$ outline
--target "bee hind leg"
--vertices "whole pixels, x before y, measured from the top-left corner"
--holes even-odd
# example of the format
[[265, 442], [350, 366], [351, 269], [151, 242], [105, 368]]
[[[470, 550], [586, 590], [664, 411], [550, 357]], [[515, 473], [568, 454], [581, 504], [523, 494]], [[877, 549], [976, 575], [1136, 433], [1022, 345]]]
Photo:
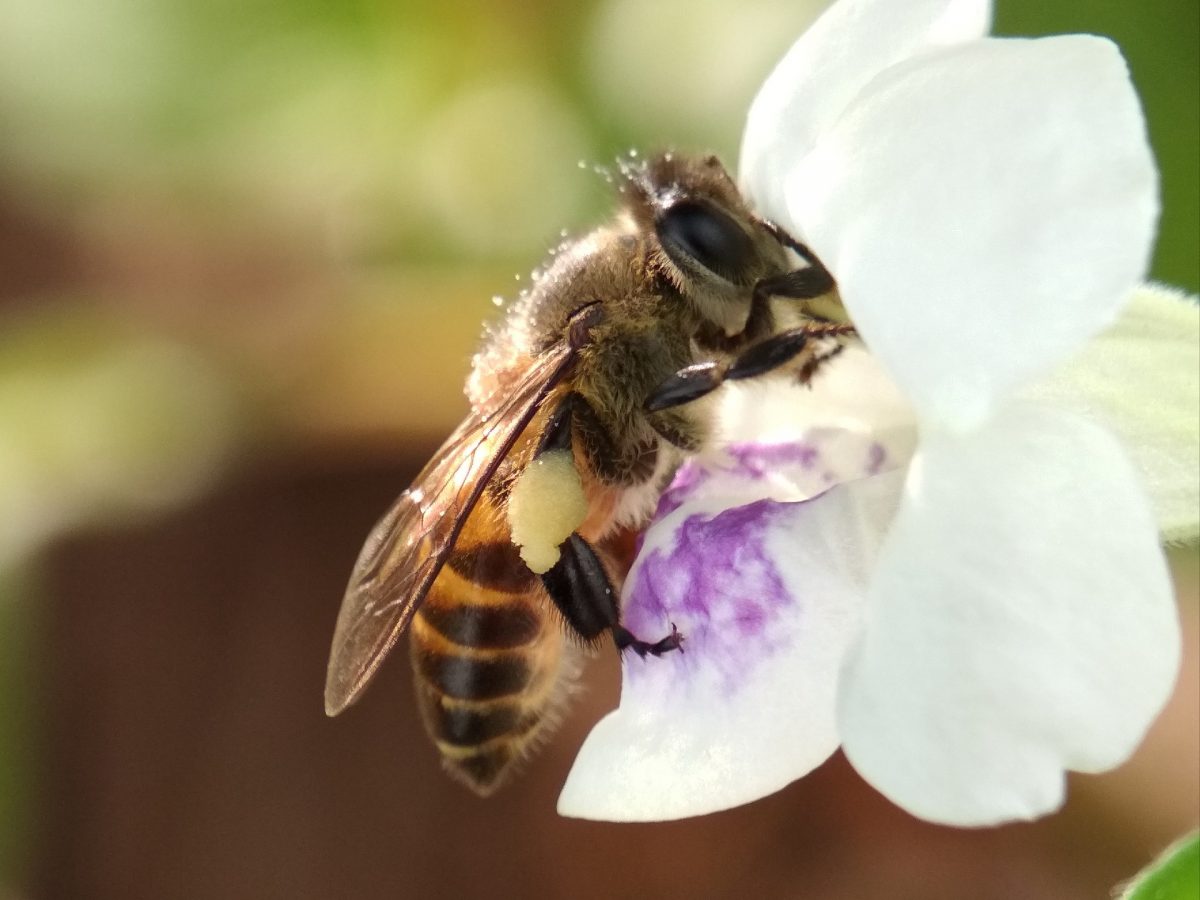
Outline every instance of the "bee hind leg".
[[646, 655], [659, 656], [672, 650], [677, 650], [682, 654], [684, 637], [678, 630], [673, 622], [671, 625], [671, 634], [653, 643], [638, 639], [630, 631], [619, 624], [613, 626], [613, 638], [619, 652], [624, 652], [627, 648], [635, 653], [643, 659]]
[[557, 563], [541, 577], [546, 590], [572, 630], [586, 641], [596, 640], [605, 630], [611, 630], [618, 651], [630, 649], [642, 657], [649, 655], [657, 656], [682, 647], [683, 637], [672, 623], [670, 635], [656, 641], [642, 641], [621, 624], [616, 591], [597, 553], [587, 541], [577, 534], [572, 534], [560, 547], [561, 554]]

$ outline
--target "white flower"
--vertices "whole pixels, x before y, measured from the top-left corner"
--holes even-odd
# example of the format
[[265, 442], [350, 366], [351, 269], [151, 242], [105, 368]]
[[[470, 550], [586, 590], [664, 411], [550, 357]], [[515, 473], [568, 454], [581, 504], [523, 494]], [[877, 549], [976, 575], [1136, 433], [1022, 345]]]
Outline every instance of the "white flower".
[[[980, 0], [840, 0], [803, 36], [764, 85], [750, 112], [741, 161], [743, 187], [760, 211], [806, 241], [830, 268], [871, 355], [848, 353], [830, 365], [811, 399], [788, 392], [786, 415], [807, 429], [787, 443], [764, 442], [755, 426], [780, 415], [762, 387], [748, 386], [734, 426], [761, 438], [685, 469], [663, 501], [627, 582], [623, 613], [631, 629], [654, 634], [673, 621], [686, 636], [685, 653], [625, 662], [622, 702], [587, 737], [558, 806], [567, 815], [619, 820], [670, 819], [727, 808], [772, 793], [816, 767], [840, 746], [863, 777], [904, 809], [932, 821], [973, 826], [1036, 817], [1062, 804], [1066, 770], [1104, 771], [1127, 759], [1168, 696], [1178, 667], [1179, 630], [1155, 520], [1133, 467], [1111, 435], [1088, 419], [1028, 398], [1075, 399], [1074, 383], [1119, 384], [1120, 372], [1044, 381], [1116, 317], [1145, 273], [1157, 215], [1156, 176], [1138, 104], [1119, 53], [1106, 39], [1082, 36], [1013, 41], [985, 38], [991, 8]], [[1194, 459], [1172, 447], [1158, 462], [1171, 510], [1195, 510]], [[1180, 372], [1186, 415], [1192, 375]]]

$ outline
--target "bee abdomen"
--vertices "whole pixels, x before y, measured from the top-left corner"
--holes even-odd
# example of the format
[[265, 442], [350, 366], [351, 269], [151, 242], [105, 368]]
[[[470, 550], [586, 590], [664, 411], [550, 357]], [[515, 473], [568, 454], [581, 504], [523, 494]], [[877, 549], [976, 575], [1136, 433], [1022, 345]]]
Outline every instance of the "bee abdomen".
[[555, 700], [563, 643], [561, 631], [549, 614], [536, 580], [521, 566], [527, 577], [508, 574], [506, 586], [525, 588], [514, 592], [501, 588], [499, 575], [482, 582], [477, 576], [491, 555], [475, 554], [475, 569], [468, 576], [465, 553], [461, 565], [449, 565], [441, 572], [411, 624], [411, 643], [418, 698], [428, 732], [440, 750], [447, 770], [481, 794], [489, 794], [498, 787], [544, 729]]
[[537, 639], [543, 626], [543, 614], [524, 599], [513, 598], [501, 604], [480, 605], [461, 603], [454, 605], [427, 604], [420, 612], [425, 622], [448, 641], [461, 647], [477, 649], [503, 650], [519, 648], [530, 644]]
[[425, 641], [416, 661], [418, 672], [428, 685], [441, 694], [456, 700], [491, 700], [521, 693], [529, 684], [534, 674], [525, 654], [511, 651], [481, 653], [465, 647], [435, 649]]
[[495, 744], [460, 755], [449, 752], [445, 746], [439, 745], [442, 750], [444, 765], [448, 772], [465, 783], [482, 796], [488, 796], [503, 784], [513, 767], [522, 758], [523, 748], [512, 742]]
[[498, 591], [514, 595], [526, 594], [537, 586], [537, 578], [523, 562], [516, 547], [509, 538], [499, 540], [486, 540], [473, 546], [454, 550], [447, 559], [447, 567], [479, 588]]
[[481, 703], [455, 704], [441, 697], [440, 714], [436, 723], [437, 731], [434, 737], [438, 744], [475, 750], [498, 738], [509, 738], [521, 735], [537, 725], [539, 717], [524, 708], [519, 703], [502, 701]]

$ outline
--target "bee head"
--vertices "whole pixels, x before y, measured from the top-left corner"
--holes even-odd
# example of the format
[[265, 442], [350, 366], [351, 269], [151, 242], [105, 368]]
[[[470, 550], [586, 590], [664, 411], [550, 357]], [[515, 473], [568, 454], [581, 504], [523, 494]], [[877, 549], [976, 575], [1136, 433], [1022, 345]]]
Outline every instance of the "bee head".
[[638, 228], [655, 237], [658, 248], [656, 263], [685, 299], [694, 305], [698, 314], [732, 334], [740, 330], [748, 315], [753, 287], [762, 278], [787, 268], [786, 256], [777, 239], [746, 205], [734, 183], [717, 157], [682, 157], [668, 152], [624, 171], [629, 210]]

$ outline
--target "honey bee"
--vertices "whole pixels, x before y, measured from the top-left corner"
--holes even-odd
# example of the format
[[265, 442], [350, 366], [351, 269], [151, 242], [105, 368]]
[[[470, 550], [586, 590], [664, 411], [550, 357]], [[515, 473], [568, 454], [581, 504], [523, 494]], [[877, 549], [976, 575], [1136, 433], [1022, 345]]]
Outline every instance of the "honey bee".
[[326, 712], [334, 716], [356, 701], [404, 630], [409, 628], [417, 695], [425, 724], [450, 773], [484, 796], [493, 792], [552, 727], [573, 681], [577, 645], [595, 643], [608, 631], [618, 650], [653, 656], [683, 650], [684, 637], [667, 621], [661, 635], [636, 636], [622, 625], [617, 591], [628, 564], [628, 530], [642, 524], [680, 462], [704, 444], [711, 426], [699, 400], [728, 380], [749, 379], [786, 366], [805, 382], [854, 330], [843, 318], [816, 313], [838, 308], [834, 278], [806, 247], [752, 212], [718, 159], [668, 155], [626, 160], [617, 175], [620, 209], [613, 222], [559, 248], [531, 285], [486, 335], [465, 387], [472, 411], [375, 527], [355, 564], [336, 625], [326, 681]]

